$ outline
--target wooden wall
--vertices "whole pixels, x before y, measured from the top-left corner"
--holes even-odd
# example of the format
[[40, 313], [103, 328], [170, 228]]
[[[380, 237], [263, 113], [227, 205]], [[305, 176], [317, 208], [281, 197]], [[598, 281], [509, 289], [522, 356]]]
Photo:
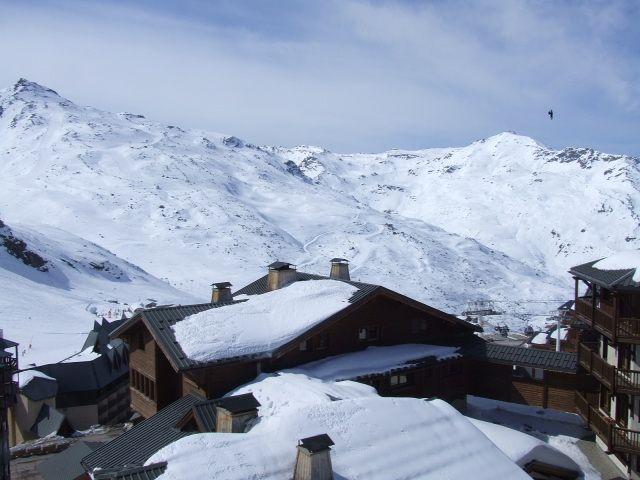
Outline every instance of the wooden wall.
[[[263, 371], [275, 371], [299, 365], [331, 356], [362, 350], [372, 345], [383, 346], [411, 343], [428, 343], [446, 339], [450, 340], [456, 333], [464, 335], [465, 329], [393, 299], [379, 296], [349, 314], [334, 324], [317, 333], [307, 340], [307, 350], [301, 351], [298, 342], [287, 352], [279, 358], [263, 363]], [[374, 340], [359, 340], [358, 334], [361, 327], [376, 327], [380, 336]], [[325, 336], [327, 344], [326, 348], [319, 348], [321, 336]], [[426, 330], [420, 331], [418, 327], [421, 320], [426, 321]]]
[[525, 378], [515, 375], [512, 366], [490, 364], [486, 362], [478, 362], [471, 373], [468, 394], [504, 401], [560, 410], [575, 413], [575, 394], [576, 390], [585, 391], [593, 391], [598, 387], [592, 378], [583, 373], [576, 374], [550, 371], [544, 371], [543, 379]]

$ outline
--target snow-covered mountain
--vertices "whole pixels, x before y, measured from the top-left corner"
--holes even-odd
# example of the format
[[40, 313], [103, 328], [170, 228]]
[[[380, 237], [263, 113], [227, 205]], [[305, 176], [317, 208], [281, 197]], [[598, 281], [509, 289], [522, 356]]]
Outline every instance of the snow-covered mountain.
[[31, 363], [39, 364], [59, 360], [79, 351], [92, 324], [101, 315], [116, 321], [124, 311], [130, 316], [133, 309], [154, 302], [174, 302], [195, 301], [194, 297], [185, 294], [95, 244], [53, 227], [41, 226], [39, 231], [24, 227], [9, 226], [0, 219], [0, 310], [3, 316], [0, 325], [7, 337], [20, 343], [20, 362], [23, 367]]
[[293, 261], [303, 270], [328, 273], [328, 259], [336, 256], [350, 258], [353, 278], [382, 284], [450, 311], [460, 311], [467, 300], [490, 298], [498, 300], [560, 300], [572, 295], [566, 266], [620, 249], [638, 247], [638, 159], [608, 155], [585, 149], [549, 150], [526, 137], [505, 133], [459, 148], [342, 155], [314, 147], [259, 147], [230, 136], [157, 124], [139, 115], [106, 112], [76, 105], [51, 90], [22, 79], [0, 93], [0, 216], [10, 225], [53, 226], [94, 243], [176, 287], [206, 300], [210, 282], [230, 280], [237, 287], [264, 273], [264, 266], [275, 259]]

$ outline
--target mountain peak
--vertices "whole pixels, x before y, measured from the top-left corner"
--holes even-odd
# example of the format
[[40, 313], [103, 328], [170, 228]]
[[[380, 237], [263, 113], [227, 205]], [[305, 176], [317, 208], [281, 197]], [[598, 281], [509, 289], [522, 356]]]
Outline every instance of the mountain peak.
[[35, 93], [43, 93], [59, 95], [55, 91], [39, 84], [31, 81], [25, 78], [19, 78], [13, 87], [13, 91], [17, 93], [18, 92], [27, 91]]

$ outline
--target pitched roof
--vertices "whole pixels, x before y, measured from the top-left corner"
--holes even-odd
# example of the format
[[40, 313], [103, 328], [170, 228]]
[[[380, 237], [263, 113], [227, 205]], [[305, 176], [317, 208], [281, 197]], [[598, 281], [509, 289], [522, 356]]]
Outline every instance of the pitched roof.
[[30, 429], [30, 431], [39, 437], [43, 437], [53, 433], [57, 434], [59, 432], [65, 427], [66, 418], [63, 413], [45, 403], [41, 407], [39, 413]]
[[38, 464], [36, 468], [44, 480], [66, 480], [75, 479], [85, 473], [85, 468], [80, 464], [81, 459], [104, 444], [100, 442], [91, 442], [79, 441], [65, 450], [55, 455], [51, 456]]
[[180, 306], [165, 307], [153, 308], [140, 311], [119, 328], [112, 333], [113, 336], [118, 335], [137, 322], [141, 321], [145, 324], [160, 347], [176, 370], [184, 370], [201, 364], [192, 360], [185, 354], [176, 339], [172, 327], [176, 323], [187, 317], [210, 309], [232, 304], [239, 302], [237, 301], [222, 303], [208, 303]]
[[244, 413], [256, 409], [261, 406], [252, 393], [246, 393], [248, 394], [235, 395], [227, 397], [223, 397], [215, 401], [216, 405], [234, 414]]
[[94, 472], [94, 480], [154, 480], [165, 472], [167, 464], [166, 462], [160, 462], [145, 466], [131, 466], [127, 467], [101, 470]]
[[12, 341], [5, 338], [0, 338], [0, 350], [2, 350], [18, 346], [18, 343]]
[[622, 290], [629, 289], [633, 290], [640, 289], [640, 283], [632, 281], [635, 268], [615, 270], [603, 270], [593, 267], [599, 260], [593, 261], [570, 268], [569, 272], [573, 275], [580, 278], [597, 284], [611, 290], [621, 289]]
[[216, 424], [217, 414], [215, 402], [212, 400], [202, 402], [198, 403], [192, 407], [193, 415], [196, 422], [201, 432], [212, 432], [216, 431]]
[[128, 353], [126, 345], [117, 341], [107, 352], [91, 360], [75, 362], [64, 362], [39, 366], [38, 370], [56, 379], [58, 384], [58, 394], [98, 390], [122, 378], [128, 374]]
[[34, 376], [29, 382], [20, 389], [20, 392], [28, 398], [34, 401], [38, 401], [54, 397], [58, 391], [58, 384], [55, 379], [45, 378], [38, 376]]
[[[190, 359], [185, 353], [176, 339], [172, 327], [178, 322], [189, 316], [206, 311], [210, 309], [223, 307], [248, 300], [242, 296], [262, 295], [269, 292], [268, 283], [268, 275], [264, 275], [234, 293], [234, 300], [230, 302], [196, 304], [192, 305], [150, 308], [140, 311], [117, 329], [112, 332], [112, 336], [118, 336], [140, 320], [145, 324], [160, 347], [176, 370], [185, 370], [203, 366], [213, 362], [200, 362]], [[357, 288], [348, 301], [349, 304], [354, 304], [374, 294], [383, 292], [413, 306], [471, 331], [480, 330], [478, 327], [453, 316], [381, 286], [373, 284], [351, 281], [331, 279], [326, 276], [295, 271], [295, 281], [324, 280], [343, 281]], [[241, 360], [244, 356], [232, 359], [217, 360], [216, 362]], [[283, 345], [280, 349], [285, 350], [290, 345]], [[314, 327], [310, 331], [321, 326], [324, 322]], [[274, 262], [281, 264], [285, 262]]]
[[134, 465], [141, 466], [152, 455], [165, 446], [194, 432], [179, 431], [176, 425], [193, 406], [203, 401], [203, 398], [192, 394], [188, 394], [169, 405], [123, 434], [82, 459], [82, 464], [88, 472], [96, 468], [110, 468]]
[[573, 352], [558, 352], [550, 350], [538, 349], [506, 345], [502, 345], [491, 342], [479, 341], [475, 341], [462, 347], [461, 351], [466, 355], [492, 363], [538, 368], [549, 370], [575, 373], [577, 369], [577, 354]]

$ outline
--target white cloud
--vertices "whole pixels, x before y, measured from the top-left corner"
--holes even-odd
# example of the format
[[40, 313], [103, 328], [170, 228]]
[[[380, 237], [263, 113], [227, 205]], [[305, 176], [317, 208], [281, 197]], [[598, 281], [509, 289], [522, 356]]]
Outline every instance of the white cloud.
[[[112, 110], [134, 110], [160, 121], [236, 134], [256, 143], [286, 144], [315, 143], [340, 151], [459, 144], [502, 130], [518, 130], [553, 146], [584, 143], [610, 150], [640, 153], [640, 145], [632, 134], [640, 125], [640, 58], [624, 45], [624, 34], [640, 37], [628, 17], [629, 3], [550, 4], [520, 1], [408, 3], [335, 0], [320, 7], [303, 3], [281, 4], [266, 13], [263, 5], [257, 14], [224, 1], [217, 5], [190, 3], [181, 11], [177, 4], [149, 8], [63, 2], [42, 4], [5, 3], [0, 8], [0, 85], [8, 85], [21, 75], [44, 84], [77, 102]], [[559, 115], [552, 123], [545, 118], [547, 107], [554, 107]]]

